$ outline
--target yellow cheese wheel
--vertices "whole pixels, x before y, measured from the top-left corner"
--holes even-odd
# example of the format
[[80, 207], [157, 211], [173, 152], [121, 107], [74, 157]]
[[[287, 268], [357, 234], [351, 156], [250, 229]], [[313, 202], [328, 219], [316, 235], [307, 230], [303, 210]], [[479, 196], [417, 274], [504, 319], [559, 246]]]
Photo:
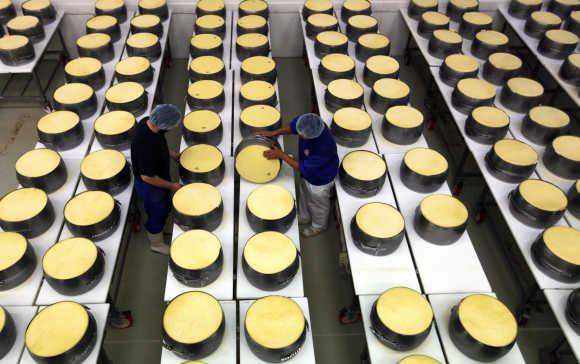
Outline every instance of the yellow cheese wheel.
[[401, 335], [417, 335], [426, 331], [430, 326], [433, 320], [433, 312], [431, 306], [425, 297], [418, 292], [412, 289], [404, 287], [397, 287], [386, 290], [376, 301], [376, 311], [381, 323], [391, 330]]
[[504, 139], [496, 142], [493, 147], [494, 153], [497, 155], [503, 160], [511, 164], [519, 166], [528, 166], [535, 165], [538, 160], [538, 156], [536, 152], [532, 147], [525, 143], [514, 139]]
[[412, 0], [413, 4], [417, 5], [418, 6], [426, 8], [429, 7], [435, 7], [438, 5], [438, 1], [436, 0]]
[[248, 13], [254, 13], [266, 10], [268, 6], [267, 2], [260, 0], [245, 0], [241, 2], [240, 1], [239, 8], [240, 9], [247, 12]]
[[397, 79], [389, 78], [384, 78], [376, 81], [373, 86], [373, 92], [385, 98], [392, 99], [400, 99], [408, 96], [410, 92], [409, 86], [404, 82]]
[[70, 75], [78, 77], [82, 77], [94, 74], [98, 72], [102, 69], [102, 63], [98, 59], [90, 57], [79, 57], [68, 62], [65, 67], [65, 72]]
[[397, 364], [441, 364], [439, 361], [429, 356], [423, 355], [409, 355], [398, 362]]
[[[580, 53], [573, 53], [568, 56], [567, 59], [570, 63], [576, 67], [580, 68]], [[580, 11], [579, 12], [580, 14]]]
[[89, 49], [96, 49], [107, 45], [111, 43], [111, 38], [108, 34], [100, 33], [92, 33], [79, 37], [76, 42], [77, 46], [82, 48]]
[[422, 14], [421, 17], [423, 21], [429, 24], [442, 26], [448, 24], [449, 24], [450, 18], [446, 15], [442, 13], [435, 11], [427, 11]]
[[304, 4], [304, 7], [314, 12], [323, 12], [328, 11], [333, 8], [332, 7], [332, 2], [329, 0], [306, 0]]
[[36, 216], [43, 211], [49, 202], [47, 194], [42, 190], [35, 188], [21, 188], [12, 191], [4, 196], [0, 201], [0, 220], [14, 222], [26, 221]]
[[[11, 6], [13, 6], [12, 0], [0, 0], [0, 9], [5, 9]], [[4, 325], [0, 326], [0, 330], [1, 330], [3, 326]]]
[[96, 0], [95, 7], [100, 10], [107, 11], [108, 11], [120, 8], [124, 6], [124, 1], [122, 0]]
[[365, 65], [367, 69], [377, 74], [385, 75], [392, 74], [398, 71], [400, 67], [398, 61], [394, 58], [384, 55], [377, 55], [367, 58]]
[[168, 305], [163, 315], [163, 329], [172, 339], [180, 343], [189, 344], [199, 343], [205, 341], [217, 332], [224, 319], [223, 311], [220, 303], [212, 296], [206, 293], [199, 291], [190, 291], [182, 294], [173, 299]]
[[496, 95], [496, 88], [487, 81], [475, 78], [466, 78], [460, 80], [457, 84], [457, 89], [464, 95], [471, 98], [480, 100], [484, 100], [493, 99]]
[[208, 75], [215, 74], [223, 70], [225, 67], [223, 60], [214, 56], [201, 56], [193, 59], [190, 64], [190, 69], [196, 73], [200, 74], [204, 74]]
[[198, 0], [196, 7], [200, 9], [207, 12], [216, 12], [221, 10], [225, 8], [225, 5], [223, 0]]
[[80, 168], [82, 175], [93, 180], [105, 180], [113, 177], [120, 173], [127, 164], [125, 157], [121, 152], [111, 149], [102, 149], [89, 154], [82, 160]]
[[[106, 192], [100, 191], [86, 191], [75, 196], [66, 203], [64, 210], [64, 215], [66, 220], [71, 223], [78, 226], [88, 226], [96, 224], [104, 220], [111, 215], [115, 206], [115, 201], [111, 195]], [[92, 207], [89, 209], [86, 207], [88, 206]]]
[[464, 204], [459, 200], [449, 195], [438, 194], [434, 194], [428, 196], [422, 200], [419, 207], [422, 215], [431, 223], [437, 226], [445, 228], [454, 228], [462, 225], [466, 223], [468, 218], [468, 211]]
[[146, 48], [151, 47], [158, 43], [159, 39], [157, 35], [151, 33], [145, 32], [134, 34], [127, 39], [126, 44], [131, 47], [136, 48]]
[[358, 12], [366, 10], [370, 8], [371, 6], [370, 2], [366, 0], [345, 0], [343, 3], [343, 7], [349, 10]]
[[355, 217], [356, 225], [366, 234], [376, 238], [390, 238], [402, 233], [405, 227], [405, 222], [400, 212], [394, 207], [388, 204], [376, 202], [372, 202], [364, 205], [357, 210]]
[[246, 333], [253, 341], [266, 348], [275, 349], [281, 349], [296, 343], [305, 330], [305, 321], [304, 314], [300, 306], [296, 302], [289, 298], [280, 296], [268, 296], [257, 300], [249, 307], [245, 318], [244, 325]]
[[16, 162], [15, 166], [17, 173], [23, 176], [30, 177], [32, 178], [46, 176], [55, 170], [60, 164], [62, 159], [58, 153], [50, 149], [33, 149], [23, 154]]
[[89, 86], [85, 84], [79, 83], [69, 83], [59, 87], [54, 93], [53, 97], [56, 101], [62, 104], [66, 104], [71, 105], [78, 104], [88, 100], [94, 95], [93, 89]]
[[361, 109], [350, 107], [346, 107], [338, 110], [334, 113], [333, 118], [333, 122], [337, 125], [344, 129], [352, 131], [360, 131], [369, 129], [371, 126], [372, 120], [369, 114], [365, 111]]
[[23, 16], [18, 16], [9, 20], [6, 24], [7, 27], [14, 30], [25, 30], [30, 29], [38, 25], [40, 21], [36, 16], [25, 15]]
[[459, 8], [469, 8], [476, 7], [479, 5], [479, 1], [477, 0], [450, 0], [450, 3], [454, 5]]
[[94, 127], [95, 131], [100, 134], [107, 135], [118, 135], [124, 133], [128, 131], [135, 126], [136, 122], [134, 115], [129, 112], [121, 110], [114, 111], [108, 112], [99, 116], [95, 122]]
[[354, 69], [355, 63], [353, 59], [349, 56], [344, 54], [336, 53], [332, 53], [324, 56], [321, 61], [321, 65], [326, 69], [330, 71], [337, 72], [346, 72]]
[[246, 33], [237, 37], [236, 43], [240, 46], [246, 48], [255, 48], [263, 46], [268, 44], [268, 37], [262, 34], [256, 33]]
[[240, 115], [240, 120], [245, 124], [252, 127], [259, 128], [264, 128], [269, 127], [279, 122], [281, 117], [279, 110], [271, 106], [267, 105], [253, 105], [243, 109]]
[[543, 1], [541, 0], [516, 0], [517, 2], [518, 3], [526, 5], [541, 5]]
[[435, 150], [427, 148], [415, 148], [406, 152], [404, 156], [403, 161], [407, 167], [416, 173], [425, 176], [432, 176], [439, 175], [446, 172], [448, 169], [448, 163], [445, 157]]
[[89, 327], [89, 314], [83, 306], [75, 302], [67, 301], [62, 301], [46, 307], [36, 314], [27, 327], [25, 335], [25, 343], [28, 350], [33, 354], [40, 357], [54, 357], [67, 352], [76, 346], [84, 337]]
[[65, 132], [72, 129], [80, 123], [80, 117], [76, 113], [69, 111], [54, 111], [42, 117], [38, 122], [37, 127], [41, 132], [49, 134], [56, 134]]
[[537, 97], [542, 95], [544, 91], [543, 85], [533, 79], [522, 77], [515, 77], [508, 80], [507, 85], [511, 91], [517, 94], [527, 97]]
[[506, 112], [502, 110], [495, 107], [485, 106], [481, 106], [472, 110], [471, 115], [476, 122], [482, 125], [493, 128], [501, 128], [509, 125], [510, 121], [509, 117]]
[[28, 37], [20, 35], [6, 35], [2, 37], [0, 37], [0, 49], [3, 50], [14, 50], [23, 47], [28, 44], [29, 44], [29, 40]]
[[187, 231], [181, 234], [171, 242], [170, 255], [173, 262], [181, 268], [191, 270], [201, 270], [206, 268], [213, 264], [218, 258], [221, 251], [221, 244], [219, 240], [215, 235], [208, 231], [195, 229]]
[[265, 74], [275, 70], [276, 66], [276, 62], [272, 58], [264, 56], [254, 56], [245, 59], [241, 65], [241, 69], [247, 73], [256, 75]]
[[318, 14], [314, 14], [310, 15], [307, 19], [307, 22], [313, 26], [320, 27], [328, 27], [335, 26], [339, 23], [335, 16], [329, 14], [321, 13], [316, 13]]
[[386, 35], [375, 33], [368, 33], [360, 36], [357, 41], [361, 46], [372, 49], [376, 49], [383, 48], [387, 47], [390, 43], [390, 39]]
[[501, 347], [509, 345], [516, 339], [518, 330], [516, 321], [512, 313], [502, 302], [495, 298], [484, 294], [473, 294], [462, 299], [459, 305], [458, 312], [459, 320], [469, 335], [479, 342], [492, 347]]
[[131, 56], [133, 57], [128, 57], [122, 60], [116, 64], [115, 68], [115, 72], [122, 75], [129, 76], [139, 74], [145, 71], [150, 68], [150, 61], [146, 57], [136, 56]]
[[446, 57], [444, 61], [447, 66], [451, 69], [457, 72], [465, 73], [476, 72], [479, 68], [479, 61], [472, 57], [468, 55], [461, 54], [453, 54]]
[[355, 15], [350, 17], [347, 21], [350, 26], [361, 29], [370, 28], [378, 25], [378, 21], [373, 17], [368, 15]]
[[356, 82], [357, 81], [346, 79], [337, 79], [330, 82], [327, 87], [327, 91], [337, 98], [345, 100], [353, 100], [362, 97], [364, 91], [361, 85]]
[[132, 26], [134, 26], [138, 28], [150, 28], [156, 26], [161, 23], [161, 19], [156, 15], [150, 14], [142, 14], [144, 15], [139, 15], [132, 18], [130, 22]]
[[452, 30], [442, 29], [438, 29], [433, 32], [433, 36], [439, 40], [446, 43], [451, 44], [455, 44], [462, 43], [463, 39], [458, 33]]
[[276, 91], [273, 85], [268, 82], [260, 80], [254, 80], [246, 83], [241, 86], [240, 91], [240, 95], [245, 99], [257, 102], [268, 100], [276, 94]]
[[96, 30], [101, 30], [109, 28], [117, 24], [118, 22], [116, 18], [112, 16], [106, 15], [102, 15], [98, 16], [95, 16], [89, 19], [86, 23], [87, 28], [90, 28]]
[[91, 240], [84, 238], [69, 238], [56, 243], [49, 248], [43, 257], [42, 262], [42, 267], [45, 274], [55, 279], [61, 280], [74, 279], [84, 274], [93, 267], [97, 259], [98, 253], [97, 247]]
[[2, 331], [3, 330], [6, 323], [6, 313], [3, 307], [0, 306], [0, 331]]
[[498, 46], [508, 44], [509, 40], [508, 36], [500, 32], [492, 30], [481, 30], [476, 34], [476, 38], [481, 42], [489, 45], [493, 45]]
[[[0, 272], [4, 271], [13, 266], [21, 260], [25, 253], [28, 246], [26, 238], [19, 233], [9, 232], [0, 232]], [[0, 312], [0, 332], [2, 331], [4, 320], [2, 316], [4, 312]]]
[[578, 0], [554, 0], [554, 2], [559, 3], [565, 5], [578, 6], [579, 4]]
[[211, 212], [218, 208], [222, 204], [222, 200], [220, 192], [216, 187], [206, 183], [190, 183], [178, 190], [173, 197], [173, 206], [179, 213], [190, 216], [201, 216]]
[[253, 235], [247, 242], [244, 248], [243, 255], [245, 260], [253, 270], [263, 274], [275, 274], [281, 272], [286, 269], [295, 261], [297, 254], [297, 250], [292, 240], [285, 235], [275, 231], [266, 231]]
[[551, 12], [545, 11], [534, 11], [530, 16], [531, 19], [540, 24], [547, 25], [558, 25], [562, 22], [561, 18], [557, 15]]
[[500, 52], [491, 54], [488, 58], [488, 61], [494, 66], [499, 69], [506, 70], [516, 70], [522, 67], [522, 62], [520, 58], [512, 54], [508, 53]]
[[49, 0], [29, 0], [22, 3], [22, 8], [27, 10], [36, 11], [48, 8], [51, 4]]
[[196, 25], [202, 28], [211, 29], [213, 29], [221, 27], [225, 25], [225, 21], [221, 16], [215, 15], [203, 15], [205, 16], [198, 17], [195, 22]]
[[269, 148], [262, 145], [249, 145], [241, 150], [236, 156], [235, 161], [235, 167], [240, 176], [246, 180], [255, 183], [266, 183], [271, 181], [276, 178], [281, 168], [280, 161], [278, 160], [268, 160], [263, 155]]
[[480, 12], [467, 12], [462, 15], [462, 18], [465, 22], [476, 25], [487, 25], [492, 24], [493, 20], [490, 16], [484, 13]]
[[570, 18], [574, 20], [576, 22], [580, 22], [580, 10], [575, 10], [570, 13]]
[[568, 202], [566, 195], [556, 186], [548, 182], [536, 179], [529, 179], [520, 183], [518, 187], [519, 192], [526, 202], [539, 209], [553, 212], [566, 210]]
[[554, 107], [548, 106], [537, 106], [533, 108], [528, 112], [529, 118], [534, 122], [539, 124], [545, 127], [552, 128], [561, 128], [567, 126], [570, 122], [570, 118], [568, 114]]
[[358, 150], [350, 152], [342, 159], [342, 168], [346, 171], [348, 175], [358, 180], [367, 181], [375, 180], [385, 175], [387, 168], [386, 162], [384, 161], [382, 157], [375, 153], [369, 151]]
[[272, 184], [265, 185], [255, 188], [249, 195], [247, 199], [247, 207], [252, 214], [260, 219], [269, 220], [276, 220], [284, 218], [290, 215], [294, 208], [295, 204], [293, 195], [286, 189], [280, 186]]
[[106, 91], [105, 96], [107, 101], [120, 104], [132, 102], [142, 96], [146, 92], [141, 84], [134, 82], [122, 82], [112, 86]]
[[207, 100], [215, 98], [223, 94], [224, 90], [223, 85], [216, 81], [212, 80], [201, 80], [193, 83], [189, 86], [188, 91], [189, 96], [193, 98]]
[[160, 8], [166, 6], [166, 0], [139, 0], [138, 6], [141, 8], [148, 9], [155, 9]]
[[559, 29], [552, 29], [545, 33], [545, 37], [556, 43], [565, 44], [567, 45], [576, 44], [580, 41], [577, 35], [571, 32], [565, 30]]
[[385, 115], [385, 119], [390, 123], [401, 128], [415, 128], [423, 123], [423, 114], [418, 110], [410, 106], [399, 105], [391, 107], [386, 111]]
[[179, 159], [180, 165], [189, 171], [196, 173], [207, 173], [216, 170], [223, 162], [223, 156], [220, 150], [216, 146], [205, 144], [197, 144], [189, 147], [182, 152]]
[[572, 135], [564, 135], [556, 138], [552, 141], [552, 145], [556, 154], [557, 154], [569, 160], [580, 162], [580, 137]]
[[188, 130], [198, 133], [203, 133], [212, 131], [218, 128], [221, 124], [221, 120], [220, 116], [216, 112], [209, 110], [196, 110], [187, 114], [184, 118], [184, 127]]
[[347, 43], [348, 39], [345, 35], [337, 31], [325, 31], [317, 34], [315, 39], [320, 43], [329, 46], [339, 46]]
[[580, 265], [580, 231], [576, 229], [566, 226], [552, 226], [544, 231], [542, 234], [543, 240], [550, 251], [559, 258], [569, 263], [576, 265]]
[[217, 48], [222, 45], [222, 41], [220, 37], [214, 34], [200, 34], [192, 37], [190, 43], [192, 47], [200, 49], [213, 49]]
[[257, 15], [248, 15], [242, 17], [238, 19], [237, 25], [241, 27], [242, 28], [249, 29], [253, 29], [260, 28], [266, 26], [267, 22], [267, 21], [264, 17]]

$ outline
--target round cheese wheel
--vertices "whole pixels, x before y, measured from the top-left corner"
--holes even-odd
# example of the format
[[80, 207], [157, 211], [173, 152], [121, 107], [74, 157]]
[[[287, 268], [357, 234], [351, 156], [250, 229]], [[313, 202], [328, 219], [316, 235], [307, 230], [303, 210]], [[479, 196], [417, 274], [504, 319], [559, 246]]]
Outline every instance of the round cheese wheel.
[[190, 171], [197, 173], [207, 173], [216, 170], [223, 162], [223, 156], [219, 149], [213, 145], [203, 144], [196, 144], [185, 149], [181, 154], [179, 160], [180, 165]]
[[454, 5], [459, 8], [468, 8], [477, 7], [479, 4], [478, 0], [450, 0], [450, 3]]
[[496, 88], [487, 81], [475, 78], [465, 78], [467, 79], [462, 79], [457, 83], [457, 87], [460, 92], [464, 95], [471, 98], [481, 100], [486, 100], [494, 98], [496, 94]]
[[146, 57], [136, 56], [128, 57], [122, 60], [116, 64], [115, 68], [115, 72], [119, 73], [119, 74], [127, 76], [139, 74], [146, 71], [150, 66], [150, 61]]
[[386, 35], [375, 33], [369, 33], [361, 35], [358, 39], [358, 43], [362, 46], [367, 48], [376, 49], [383, 48], [387, 47], [390, 43], [390, 39]]
[[350, 70], [354, 69], [355, 64], [353, 59], [349, 56], [344, 54], [336, 53], [332, 53], [324, 56], [321, 61], [321, 65], [326, 69], [335, 72], [346, 72]]
[[191, 112], [185, 116], [184, 121], [184, 127], [188, 130], [193, 132], [202, 133], [211, 131], [217, 129], [221, 124], [221, 120], [219, 114], [213, 111], [209, 110], [197, 110]]
[[431, 357], [424, 355], [409, 355], [398, 362], [397, 364], [441, 364], [439, 361]]
[[552, 226], [544, 231], [542, 234], [542, 238], [549, 250], [560, 259], [575, 265], [580, 265], [580, 231], [567, 226]]
[[556, 153], [557, 154], [567, 159], [575, 161], [580, 163], [580, 137], [572, 135], [564, 135], [556, 138], [552, 141], [552, 145]]
[[[71, 223], [78, 226], [88, 226], [96, 224], [104, 220], [111, 215], [115, 206], [115, 201], [111, 195], [102, 191], [86, 191], [75, 196], [66, 203], [64, 210], [64, 215], [66, 220]], [[90, 209], [86, 208], [90, 205]]]
[[518, 329], [516, 320], [511, 312], [502, 302], [495, 298], [484, 294], [475, 294], [464, 298], [459, 305], [458, 312], [459, 320], [469, 335], [476, 339], [479, 342], [494, 347], [499, 347], [506, 346], [513, 342], [516, 338]]
[[29, 39], [25, 36], [19, 35], [6, 35], [2, 37], [0, 37], [0, 49], [3, 50], [14, 50], [23, 47], [29, 43]]
[[257, 102], [269, 99], [275, 95], [276, 91], [274, 87], [271, 83], [264, 81], [259, 80], [255, 80], [246, 83], [241, 86], [240, 91], [241, 96], [248, 100], [256, 101]]
[[541, 96], [544, 91], [543, 85], [534, 80], [528, 78], [520, 77], [515, 77], [508, 80], [507, 85], [511, 91], [517, 94], [527, 97], [534, 97]]
[[223, 70], [225, 67], [223, 60], [214, 56], [201, 56], [193, 59], [190, 64], [190, 69], [198, 74], [204, 74], [208, 75], [217, 73]]
[[326, 28], [327, 27], [335, 26], [339, 23], [335, 16], [329, 14], [321, 13], [316, 13], [318, 14], [313, 14], [308, 17], [307, 20], [308, 23], [316, 27]]
[[329, 46], [337, 46], [345, 44], [348, 42], [348, 38], [343, 34], [339, 32], [335, 31], [325, 31], [317, 34], [315, 39], [320, 43]]
[[428, 196], [422, 200], [419, 207], [422, 215], [431, 223], [437, 226], [445, 228], [452, 228], [460, 226], [466, 223], [468, 218], [468, 211], [464, 204], [459, 200], [449, 195], [438, 194], [434, 194]]
[[369, 9], [371, 6], [369, 1], [365, 0], [345, 0], [343, 3], [343, 7], [349, 10], [356, 12], [360, 12]]
[[273, 274], [281, 272], [287, 268], [295, 261], [297, 254], [297, 250], [293, 242], [285, 235], [281, 233], [273, 231], [268, 231], [256, 234], [248, 240], [244, 248], [243, 255], [245, 260], [253, 270], [263, 274]]
[[374, 202], [363, 205], [356, 213], [355, 217], [356, 225], [366, 234], [376, 238], [390, 238], [399, 234], [405, 229], [405, 222], [402, 215], [397, 209], [390, 205], [384, 203]]
[[509, 38], [504, 34], [500, 32], [492, 30], [481, 30], [476, 35], [476, 39], [485, 44], [498, 46], [507, 44], [509, 42]]
[[26, 221], [36, 216], [45, 208], [48, 203], [48, 195], [43, 191], [36, 188], [19, 188], [5, 195], [0, 201], [0, 220], [12, 222]]
[[98, 16], [95, 16], [89, 19], [86, 23], [87, 28], [90, 28], [96, 30], [101, 30], [109, 28], [117, 24], [118, 22], [116, 18], [112, 16], [108, 15], [102, 15]]
[[102, 149], [89, 154], [82, 160], [80, 168], [82, 175], [93, 180], [105, 180], [115, 176], [123, 170], [127, 163], [125, 156], [120, 151], [109, 149]]
[[219, 240], [215, 235], [208, 231], [195, 229], [184, 232], [171, 242], [170, 255], [173, 262], [181, 268], [191, 270], [201, 270], [208, 267], [218, 259], [221, 249], [221, 244]]
[[509, 53], [499, 52], [491, 54], [488, 58], [488, 61], [495, 67], [499, 69], [510, 71], [512, 70], [516, 70], [522, 67], [522, 62], [520, 58], [516, 56]]
[[531, 120], [543, 126], [550, 128], [561, 128], [567, 126], [570, 122], [570, 118], [567, 113], [564, 112], [559, 109], [549, 106], [536, 106], [530, 110], [528, 114]]
[[430, 304], [421, 294], [412, 289], [404, 287], [396, 287], [383, 292], [376, 302], [376, 310], [381, 323], [391, 330], [401, 335], [417, 335], [426, 331], [431, 325], [433, 318], [433, 312]]
[[433, 32], [433, 36], [439, 40], [445, 43], [452, 44], [462, 43], [463, 39], [458, 33], [452, 30], [442, 29], [438, 29]]
[[511, 164], [519, 166], [530, 166], [536, 164], [538, 160], [538, 156], [535, 150], [526, 143], [513, 139], [504, 139], [495, 143], [493, 147], [494, 153], [500, 157], [503, 160]]
[[240, 46], [246, 48], [255, 48], [263, 46], [268, 43], [268, 37], [262, 34], [256, 33], [246, 33], [237, 37], [236, 43]]
[[25, 30], [30, 29], [36, 26], [40, 23], [39, 19], [36, 16], [25, 15], [19, 16], [13, 18], [6, 23], [7, 27], [14, 30]]
[[484, 13], [480, 12], [467, 12], [462, 15], [462, 19], [466, 22], [473, 24], [482, 26], [490, 24], [494, 21], [493, 20], [490, 16]]
[[65, 132], [77, 126], [80, 121], [80, 117], [76, 113], [69, 111], [54, 111], [44, 116], [38, 121], [37, 128], [42, 132], [48, 134], [56, 134]]
[[[572, 53], [574, 54], [570, 54], [567, 58], [568, 61], [575, 66], [575, 67], [580, 68], [580, 53]], [[580, 14], [580, 11], [579, 12]]]
[[212, 29], [221, 27], [225, 25], [225, 21], [221, 16], [215, 15], [203, 15], [205, 16], [198, 17], [196, 20], [195, 24], [201, 28]]
[[151, 47], [159, 42], [159, 37], [151, 33], [143, 32], [141, 33], [133, 34], [127, 39], [126, 44], [131, 47], [136, 48], [146, 48]]
[[391, 107], [386, 111], [385, 116], [386, 120], [390, 123], [401, 128], [414, 128], [420, 125], [423, 121], [423, 114], [418, 110], [414, 108], [409, 106], [400, 105], [398, 106]]
[[435, 11], [427, 11], [422, 14], [421, 17], [423, 21], [429, 24], [441, 26], [448, 24], [450, 20], [448, 16], [442, 13]]
[[374, 17], [366, 15], [355, 15], [350, 17], [347, 21], [350, 26], [357, 28], [370, 28], [378, 25], [378, 21]]
[[553, 13], [546, 11], [534, 11], [530, 16], [531, 19], [540, 24], [547, 25], [559, 25], [562, 21], [560, 17], [557, 15]]
[[189, 96], [193, 98], [207, 100], [215, 98], [222, 94], [224, 91], [223, 85], [216, 81], [212, 80], [201, 80], [193, 83], [189, 86], [188, 91]]
[[134, 17], [131, 19], [130, 24], [135, 27], [140, 28], [150, 28], [155, 26], [161, 23], [161, 19], [157, 15], [149, 14], [143, 14]]
[[69, 83], [59, 87], [54, 93], [53, 96], [56, 101], [62, 104], [78, 104], [88, 100], [94, 95], [93, 89], [89, 86], [85, 84], [79, 83]]
[[222, 202], [220, 191], [212, 185], [204, 183], [190, 183], [177, 191], [173, 197], [173, 207], [180, 213], [190, 216], [202, 216], [218, 208]]
[[55, 170], [61, 164], [61, 158], [58, 153], [50, 149], [33, 149], [23, 154], [16, 162], [15, 167], [18, 174], [32, 178], [46, 176]]
[[539, 209], [546, 211], [561, 211], [566, 209], [567, 205], [567, 197], [559, 188], [552, 184], [538, 179], [529, 179], [522, 182], [518, 187], [519, 192], [526, 202]]
[[276, 64], [272, 58], [264, 56], [256, 56], [247, 58], [243, 61], [241, 65], [241, 69], [247, 73], [256, 75], [265, 74], [271, 72], [275, 70]]
[[242, 28], [249, 29], [254, 29], [263, 27], [267, 25], [267, 21], [264, 17], [257, 15], [248, 15], [242, 17], [238, 19], [237, 25]]
[[192, 37], [190, 42], [192, 47], [200, 49], [213, 49], [219, 47], [222, 43], [222, 39], [218, 36], [214, 34], [199, 34]]
[[253, 215], [261, 219], [270, 220], [276, 220], [281, 219], [289, 215], [294, 208], [295, 203], [292, 194], [286, 189], [280, 186], [271, 184], [258, 187], [251, 192], [247, 199], [247, 207]]
[[376, 81], [373, 86], [373, 92], [385, 98], [394, 99], [400, 99], [408, 96], [410, 92], [409, 86], [404, 82], [397, 79], [389, 78], [384, 78]]
[[476, 122], [482, 125], [493, 128], [500, 128], [509, 125], [510, 121], [509, 117], [506, 112], [502, 110], [495, 107], [485, 106], [481, 106], [476, 108], [472, 111], [471, 115]]
[[161, 7], [166, 6], [166, 0], [139, 0], [138, 6], [141, 8], [148, 9], [156, 9]]
[[342, 168], [352, 177], [358, 180], [367, 181], [371, 181], [382, 177], [386, 173], [387, 167], [386, 163], [379, 155], [369, 151], [358, 150], [349, 153], [342, 159]]
[[266, 183], [276, 178], [281, 168], [279, 160], [268, 160], [262, 154], [270, 148], [262, 145], [249, 145], [241, 150], [236, 156], [235, 161], [235, 168], [242, 178], [251, 182], [258, 183]]
[[265, 10], [269, 7], [268, 6], [267, 2], [260, 0], [245, 0], [241, 2], [240, 1], [239, 8], [247, 13], [255, 13], [260, 12]]
[[96, 8], [100, 10], [107, 11], [117, 9], [124, 6], [124, 1], [122, 0], [96, 0], [95, 5]]
[[571, 32], [559, 29], [552, 29], [545, 32], [545, 37], [554, 42], [557, 43], [570, 45], [571, 44], [578, 44], [579, 40], [578, 36]]
[[118, 135], [128, 131], [135, 126], [136, 120], [134, 116], [130, 113], [126, 111], [118, 110], [105, 113], [98, 117], [94, 125], [95, 131], [99, 133], [105, 135]]
[[[13, 266], [20, 261], [26, 252], [28, 246], [26, 238], [19, 233], [9, 232], [0, 232], [0, 272], [4, 271]], [[1, 333], [4, 323], [3, 312], [0, 312], [0, 331]]]
[[138, 83], [134, 82], [122, 82], [112, 86], [106, 91], [105, 96], [108, 101], [119, 104], [128, 103], [137, 99], [143, 95], [145, 91], [142, 85]]
[[328, 84], [327, 89], [331, 94], [340, 99], [347, 100], [351, 100], [356, 99], [362, 97], [364, 92], [363, 87], [354, 80], [342, 79], [337, 79], [332, 81]]
[[77, 46], [82, 48], [89, 49], [96, 49], [105, 46], [111, 42], [111, 38], [108, 34], [100, 33], [92, 33], [79, 37], [76, 42]]
[[453, 54], [446, 57], [444, 61], [447, 66], [451, 69], [457, 72], [466, 73], [474, 72], [479, 69], [479, 62], [474, 58], [470, 56], [462, 54]]
[[438, 5], [438, 1], [436, 0], [413, 0], [412, 3], [421, 7], [426, 8], [434, 7]]
[[304, 4], [304, 7], [314, 12], [324, 12], [329, 10], [332, 9], [332, 2], [329, 0], [306, 0]]
[[220, 304], [215, 298], [208, 294], [200, 291], [190, 291], [182, 294], [173, 299], [168, 305], [163, 315], [163, 329], [172, 339], [180, 343], [191, 344], [199, 343], [206, 340], [218, 330], [224, 319], [222, 308]]
[[279, 110], [271, 106], [267, 105], [252, 105], [242, 110], [240, 115], [240, 119], [243, 123], [252, 127], [259, 128], [265, 128], [273, 125], [279, 122], [281, 116]]
[[280, 296], [268, 296], [257, 300], [249, 307], [246, 315], [244, 324], [246, 332], [251, 338], [255, 342], [263, 347], [273, 349], [279, 349], [287, 347], [297, 342], [305, 329], [305, 320], [303, 312], [300, 306], [292, 299]]
[[369, 114], [361, 109], [350, 107], [345, 107], [347, 108], [342, 108], [336, 111], [333, 116], [333, 122], [342, 128], [347, 130], [354, 131], [360, 131], [365, 130], [371, 127], [372, 120]]
[[49, 306], [43, 309], [36, 314], [27, 327], [25, 335], [25, 341], [27, 349], [33, 354], [40, 357], [54, 357], [67, 352], [76, 346], [84, 337], [89, 327], [89, 314], [83, 306], [75, 302], [67, 301], [62, 301]]
[[73, 279], [78, 277], [87, 272], [94, 264], [98, 255], [98, 251], [96, 246], [91, 240], [84, 238], [71, 238], [58, 242], [49, 248], [43, 257], [42, 262], [42, 267], [45, 274], [55, 279], [62, 280]]
[[49, 0], [29, 0], [22, 3], [22, 8], [27, 10], [36, 11], [44, 9], [50, 6], [51, 5]]
[[79, 57], [68, 62], [65, 67], [65, 72], [70, 75], [80, 77], [87, 76], [95, 73], [102, 69], [102, 63], [98, 59], [90, 57]]
[[196, 6], [200, 9], [206, 12], [217, 12], [225, 8], [225, 5], [223, 0], [198, 0]]
[[403, 161], [407, 167], [416, 173], [426, 176], [430, 176], [439, 175], [448, 170], [448, 163], [444, 156], [435, 150], [427, 148], [415, 148], [408, 151], [404, 156]]
[[394, 58], [384, 55], [376, 55], [368, 58], [366, 61], [365, 65], [367, 69], [373, 72], [381, 75], [385, 75], [392, 74], [398, 71], [400, 67], [398, 61]]

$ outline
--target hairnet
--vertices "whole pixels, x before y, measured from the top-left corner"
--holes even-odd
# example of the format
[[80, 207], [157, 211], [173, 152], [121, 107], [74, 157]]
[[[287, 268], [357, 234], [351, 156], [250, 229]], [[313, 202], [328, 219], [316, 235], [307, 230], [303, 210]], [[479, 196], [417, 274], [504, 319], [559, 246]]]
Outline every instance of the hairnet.
[[150, 119], [153, 124], [160, 129], [164, 130], [168, 130], [173, 128], [178, 125], [182, 118], [182, 115], [175, 105], [169, 104], [160, 104], [154, 108], [150, 115]]
[[319, 115], [311, 113], [307, 113], [300, 116], [297, 121], [296, 128], [298, 135], [306, 139], [313, 139], [319, 137], [322, 133], [325, 127], [325, 125]]

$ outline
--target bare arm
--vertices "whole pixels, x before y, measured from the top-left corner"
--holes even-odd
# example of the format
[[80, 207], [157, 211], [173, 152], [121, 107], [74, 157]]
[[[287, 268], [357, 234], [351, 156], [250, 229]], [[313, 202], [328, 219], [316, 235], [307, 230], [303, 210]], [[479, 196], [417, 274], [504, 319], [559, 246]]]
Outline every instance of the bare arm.
[[158, 176], [151, 176], [141, 175], [142, 180], [147, 183], [160, 188], [168, 189], [174, 192], [183, 186], [179, 183], [177, 183], [166, 180]]
[[266, 137], [275, 137], [280, 135], [284, 135], [293, 134], [289, 125], [286, 126], [283, 126], [283, 127], [273, 131], [260, 131], [256, 133], [256, 135]]
[[272, 146], [270, 149], [264, 152], [264, 157], [268, 159], [279, 159], [285, 162], [292, 168], [295, 170], [299, 170], [299, 162], [293, 158], [276, 146]]
[[280, 158], [280, 159], [284, 161], [292, 168], [297, 171], [299, 171], [299, 162], [285, 153], [283, 153]]

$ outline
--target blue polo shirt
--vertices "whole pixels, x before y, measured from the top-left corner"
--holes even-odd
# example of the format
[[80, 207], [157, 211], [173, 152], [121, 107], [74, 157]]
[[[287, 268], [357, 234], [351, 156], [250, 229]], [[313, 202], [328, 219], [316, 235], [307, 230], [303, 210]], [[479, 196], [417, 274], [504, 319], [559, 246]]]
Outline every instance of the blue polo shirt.
[[[325, 125], [324, 130], [319, 137], [312, 139], [299, 138], [299, 165], [301, 176], [312, 185], [325, 185], [333, 181], [338, 173], [339, 161], [337, 153], [337, 145], [328, 127]], [[290, 122], [290, 127], [293, 134], [298, 134], [296, 128], [298, 117], [296, 117]]]

